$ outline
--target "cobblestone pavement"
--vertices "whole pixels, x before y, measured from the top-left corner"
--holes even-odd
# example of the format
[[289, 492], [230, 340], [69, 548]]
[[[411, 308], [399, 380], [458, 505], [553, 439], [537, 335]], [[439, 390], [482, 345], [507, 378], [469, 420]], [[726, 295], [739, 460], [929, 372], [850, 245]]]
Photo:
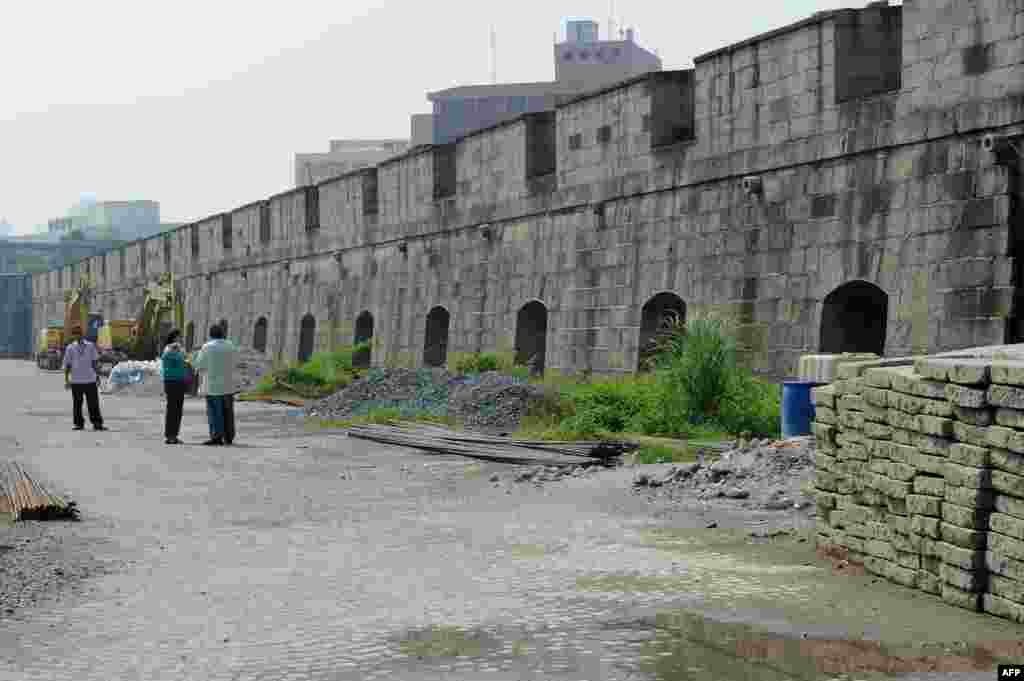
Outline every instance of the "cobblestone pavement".
[[[430, 455], [303, 430], [285, 408], [238, 404], [238, 445], [228, 448], [163, 445], [160, 400], [107, 397], [101, 402], [110, 433], [71, 432], [69, 399], [56, 375], [39, 373], [30, 363], [2, 362], [0, 412], [22, 448], [20, 458], [80, 503], [84, 518], [75, 531], [110, 568], [71, 595], [0, 616], [0, 681], [387, 679], [521, 680], [830, 678], [806, 651], [765, 660], [729, 651], [729, 641], [753, 637], [744, 627], [753, 624], [781, 634], [843, 638], [864, 635], [888, 640], [962, 642], [967, 628], [980, 640], [1005, 640], [1022, 633], [1007, 623], [957, 610], [910, 591], [833, 579], [805, 544], [751, 546], [727, 531], [731, 519], [719, 518], [720, 531], [704, 530], [708, 517], [681, 511], [653, 520], [645, 500], [629, 494], [618, 473], [568, 480], [542, 489], [506, 482], [511, 467]], [[183, 439], [196, 444], [206, 437], [202, 402], [187, 401]], [[744, 533], [752, 519], [735, 521]], [[961, 678], [991, 678], [990, 672]]]

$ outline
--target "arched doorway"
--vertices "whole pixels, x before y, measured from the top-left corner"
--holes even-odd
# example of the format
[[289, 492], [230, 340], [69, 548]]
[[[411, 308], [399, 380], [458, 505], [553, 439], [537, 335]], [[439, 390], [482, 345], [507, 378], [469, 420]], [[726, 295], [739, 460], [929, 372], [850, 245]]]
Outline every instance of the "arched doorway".
[[[354, 341], [356, 345], [363, 343], [372, 344], [374, 328], [374, 322], [372, 314], [368, 311], [363, 311], [358, 315], [355, 325], [355, 334]], [[368, 346], [365, 350], [360, 350], [353, 355], [353, 365], [361, 368], [370, 367], [372, 351]]]
[[229, 338], [229, 330], [228, 321], [222, 318], [218, 323], [223, 333], [225, 339]]
[[315, 319], [311, 314], [307, 314], [302, 319], [301, 323], [298, 360], [303, 363], [309, 360], [313, 352], [315, 329], [316, 323]]
[[548, 311], [545, 305], [538, 301], [531, 301], [521, 307], [517, 315], [515, 343], [515, 360], [517, 364], [528, 366], [533, 374], [543, 375], [545, 366], [546, 340]]
[[427, 314], [426, 327], [426, 334], [424, 346], [424, 362], [425, 366], [439, 367], [446, 363], [450, 317], [448, 312], [444, 307], [436, 306]]
[[859, 280], [844, 284], [835, 289], [825, 298], [822, 309], [820, 351], [824, 353], [874, 353], [882, 356], [884, 352], [887, 322], [888, 295], [875, 284]]
[[684, 301], [676, 294], [669, 292], [661, 292], [649, 299], [641, 309], [641, 323], [639, 341], [639, 369], [643, 371], [650, 368], [650, 361], [654, 356], [659, 338], [670, 332], [686, 319], [686, 306]]
[[266, 352], [268, 322], [266, 317], [260, 317], [257, 321], [254, 328], [253, 349], [258, 352]]
[[191, 321], [186, 324], [186, 343], [185, 350], [190, 353], [195, 346], [195, 331], [194, 322]]

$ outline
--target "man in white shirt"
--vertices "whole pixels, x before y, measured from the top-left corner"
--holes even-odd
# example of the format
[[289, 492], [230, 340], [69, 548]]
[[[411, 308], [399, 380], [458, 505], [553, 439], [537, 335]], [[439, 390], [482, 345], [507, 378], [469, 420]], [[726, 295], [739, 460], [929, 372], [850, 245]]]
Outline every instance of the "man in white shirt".
[[84, 430], [84, 422], [82, 407], [83, 397], [87, 403], [90, 421], [96, 431], [105, 431], [100, 411], [96, 369], [99, 361], [99, 356], [96, 346], [89, 341], [82, 338], [81, 330], [73, 326], [70, 332], [71, 343], [65, 349], [63, 364], [65, 372], [65, 388], [72, 390], [74, 430]]
[[224, 339], [224, 331], [218, 324], [210, 328], [210, 341], [204, 344], [194, 362], [194, 369], [205, 372], [207, 411], [210, 429], [210, 439], [204, 445], [231, 445], [235, 435], [235, 424], [233, 404], [234, 395], [237, 391], [234, 384], [234, 374], [238, 351], [234, 344], [229, 340]]

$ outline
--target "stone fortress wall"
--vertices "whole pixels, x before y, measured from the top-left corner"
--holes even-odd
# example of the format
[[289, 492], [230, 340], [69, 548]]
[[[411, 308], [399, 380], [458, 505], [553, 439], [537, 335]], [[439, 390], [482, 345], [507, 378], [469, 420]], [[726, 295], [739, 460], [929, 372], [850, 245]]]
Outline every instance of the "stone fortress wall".
[[286, 360], [373, 333], [373, 364], [435, 364], [475, 350], [542, 358], [547, 371], [635, 371], [642, 346], [666, 313], [721, 314], [734, 318], [751, 366], [771, 376], [792, 376], [802, 352], [867, 351], [898, 355], [1014, 341], [1019, 337], [1020, 158], [983, 149], [983, 137], [1024, 133], [1024, 9], [1019, 0], [908, 0], [900, 7], [878, 5], [818, 13], [803, 21], [696, 58], [694, 69], [649, 74], [465, 137], [450, 145], [421, 147], [376, 166], [250, 204], [33, 278], [33, 329], [59, 314], [63, 292], [88, 271], [98, 280], [95, 306], [109, 319], [138, 316], [145, 284], [172, 271], [186, 299], [186, 315], [198, 343], [211, 323], [226, 319], [230, 337]]

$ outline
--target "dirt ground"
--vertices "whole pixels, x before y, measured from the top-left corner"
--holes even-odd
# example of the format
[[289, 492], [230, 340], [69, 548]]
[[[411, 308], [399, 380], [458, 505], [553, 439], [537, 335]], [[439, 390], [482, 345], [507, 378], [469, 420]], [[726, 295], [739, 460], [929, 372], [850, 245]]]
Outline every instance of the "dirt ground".
[[998, 659], [1023, 660], [1024, 626], [954, 608], [926, 594], [880, 581], [816, 552], [810, 530], [815, 520], [809, 507], [762, 508], [748, 499], [704, 495], [680, 483], [674, 495], [636, 482], [639, 474], [665, 477], [668, 465], [586, 470], [545, 480], [516, 481], [524, 469], [355, 441], [338, 432], [307, 430], [302, 410], [240, 403], [238, 446], [219, 448], [196, 446], [206, 435], [201, 403], [187, 402], [182, 447], [163, 446], [160, 429], [163, 405], [157, 398], [106, 397], [102, 403], [110, 433], [70, 432], [70, 397], [60, 388], [60, 377], [43, 374], [27, 363], [0, 362], [1, 406], [10, 417], [0, 454], [17, 458], [82, 507], [81, 523], [26, 523], [0, 530], [0, 681], [151, 679], [413, 679], [577, 681], [792, 679], [991, 679]]

